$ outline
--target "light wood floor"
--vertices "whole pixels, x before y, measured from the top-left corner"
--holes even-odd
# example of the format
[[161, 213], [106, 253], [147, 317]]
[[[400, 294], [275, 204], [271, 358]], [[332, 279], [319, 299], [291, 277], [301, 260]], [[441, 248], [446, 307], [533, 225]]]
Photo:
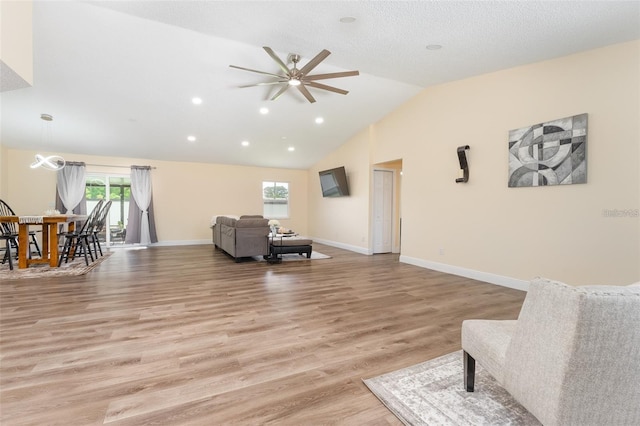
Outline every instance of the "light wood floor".
[[130, 425], [153, 424], [163, 425], [288, 424], [397, 425], [401, 424], [360, 381], [460, 349], [460, 323], [465, 318], [515, 319], [525, 293], [400, 263], [397, 254], [366, 256], [314, 243], [313, 248], [334, 258], [269, 265], [265, 262], [235, 262], [211, 246], [156, 247], [145, 250], [120, 250], [88, 275], [79, 277], [5, 281], [0, 284], [0, 425], [80, 425], [101, 424]]

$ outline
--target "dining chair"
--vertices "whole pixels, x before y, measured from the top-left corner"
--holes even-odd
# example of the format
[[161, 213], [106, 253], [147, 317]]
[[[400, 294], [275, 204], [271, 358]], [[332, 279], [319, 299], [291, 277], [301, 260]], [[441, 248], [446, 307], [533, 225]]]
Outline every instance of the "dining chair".
[[99, 234], [103, 231], [105, 226], [106, 220], [112, 204], [112, 200], [108, 200], [103, 206], [95, 221], [90, 237], [94, 248], [94, 252], [97, 259], [99, 251], [100, 256], [104, 256], [103, 255], [99, 238]]
[[[19, 241], [18, 240], [18, 231], [16, 223], [12, 222], [2, 222], [2, 235], [1, 239], [5, 240], [6, 248], [2, 263], [3, 265], [8, 259], [11, 270], [12, 268], [12, 263], [10, 257], [10, 248], [15, 248], [17, 255]], [[33, 246], [38, 256], [42, 256], [41, 251], [36, 238], [36, 231], [29, 230], [29, 257], [31, 257], [32, 249], [31, 251], [31, 246]], [[0, 199], [0, 216], [15, 216], [16, 214], [8, 204], [4, 200]]]
[[87, 219], [82, 225], [80, 229], [60, 234], [60, 237], [64, 237], [64, 244], [58, 260], [58, 266], [61, 266], [63, 259], [67, 264], [71, 255], [74, 260], [79, 254], [83, 254], [87, 267], [89, 264], [89, 256], [92, 262], [95, 260], [89, 244], [89, 239], [92, 234], [92, 231], [103, 204], [105, 200], [99, 200], [98, 204], [92, 210]]
[[16, 256], [17, 252], [18, 243], [17, 238], [18, 238], [16, 234], [5, 232], [5, 223], [2, 223], [0, 227], [2, 234], [0, 234], [0, 239], [5, 240], [5, 252], [3, 257], [2, 264], [8, 261], [10, 270], [13, 270], [13, 266], [11, 250], [12, 248], [16, 248]]

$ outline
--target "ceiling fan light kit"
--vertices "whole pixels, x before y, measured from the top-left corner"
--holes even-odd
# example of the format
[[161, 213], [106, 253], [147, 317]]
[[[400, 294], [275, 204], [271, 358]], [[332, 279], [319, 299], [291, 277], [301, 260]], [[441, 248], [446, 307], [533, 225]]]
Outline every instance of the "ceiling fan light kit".
[[272, 78], [275, 80], [253, 84], [240, 86], [241, 88], [270, 85], [281, 85], [280, 89], [272, 96], [270, 100], [276, 100], [291, 86], [297, 87], [301, 94], [311, 103], [317, 102], [313, 96], [312, 96], [307, 87], [311, 87], [336, 93], [346, 95], [348, 91], [316, 82], [318, 80], [355, 76], [359, 75], [359, 71], [350, 71], [330, 73], [323, 74], [309, 75], [312, 70], [331, 54], [328, 50], [324, 49], [299, 70], [296, 66], [300, 60], [300, 55], [296, 54], [290, 54], [288, 58], [289, 63], [293, 63], [293, 67], [289, 68], [275, 53], [271, 48], [264, 46], [263, 48], [267, 53], [277, 64], [284, 74], [278, 74], [232, 65], [230, 67], [238, 69], [261, 74]]

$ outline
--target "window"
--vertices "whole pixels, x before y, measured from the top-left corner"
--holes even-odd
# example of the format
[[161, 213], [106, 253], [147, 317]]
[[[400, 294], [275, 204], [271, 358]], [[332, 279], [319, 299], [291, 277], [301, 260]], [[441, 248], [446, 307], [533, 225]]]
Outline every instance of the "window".
[[270, 219], [281, 218], [288, 218], [289, 216], [288, 208], [289, 198], [289, 192], [288, 183], [268, 181], [269, 182], [263, 182], [263, 216]]
[[[99, 236], [102, 241], [106, 241], [111, 244], [115, 242], [124, 243], [124, 239], [126, 234], [126, 222], [128, 218], [129, 203], [131, 194], [130, 176], [104, 175], [93, 174], [86, 177], [86, 189], [87, 211], [91, 211], [100, 199], [108, 200], [112, 200], [112, 204], [110, 209], [105, 228]], [[109, 196], [105, 196], [108, 192]]]

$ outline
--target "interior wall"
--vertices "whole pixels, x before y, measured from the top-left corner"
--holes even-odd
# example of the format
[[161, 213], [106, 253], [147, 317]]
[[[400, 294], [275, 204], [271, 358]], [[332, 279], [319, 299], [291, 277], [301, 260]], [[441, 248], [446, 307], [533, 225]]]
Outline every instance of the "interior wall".
[[7, 173], [6, 148], [2, 144], [0, 140], [0, 199], [4, 199], [7, 192]]
[[[25, 85], [18, 87], [25, 87], [33, 85], [33, 38], [32, 23], [33, 5], [31, 0], [22, 0], [20, 1], [4, 1], [0, 2], [0, 59], [8, 68], [4, 68], [4, 72], [14, 72], [18, 78], [24, 80]], [[12, 90], [17, 87], [11, 87]]]
[[[369, 153], [369, 129], [364, 129], [356, 135], [348, 142], [309, 169], [308, 179], [309, 225], [309, 234], [315, 240], [362, 253], [369, 253], [370, 229], [370, 183], [371, 177]], [[350, 194], [348, 197], [330, 197], [324, 198], [321, 191], [318, 171], [334, 168], [344, 166], [346, 171]]]
[[[210, 221], [213, 215], [231, 214], [235, 215], [250, 214], [262, 214], [262, 181], [289, 182], [290, 198], [290, 218], [281, 220], [282, 225], [305, 235], [308, 227], [307, 172], [303, 170], [235, 166], [215, 164], [162, 161], [143, 159], [96, 156], [57, 152], [68, 161], [83, 161], [90, 164], [121, 166], [126, 168], [87, 166], [87, 172], [128, 174], [130, 165], [149, 165], [157, 167], [152, 172], [153, 198], [159, 243], [195, 243], [211, 241]], [[30, 151], [9, 149], [5, 152], [7, 169], [5, 176], [7, 183], [6, 200], [18, 214], [39, 214], [50, 208], [55, 198], [56, 173], [42, 169], [29, 169], [36, 152]], [[54, 153], [41, 153], [46, 156]]]
[[[478, 271], [527, 281], [536, 276], [544, 276], [575, 284], [627, 284], [640, 280], [640, 232], [638, 212], [640, 195], [639, 148], [640, 142], [640, 40], [428, 88], [375, 125], [372, 143], [373, 163], [403, 158], [402, 210], [403, 214], [402, 256], [406, 260], [427, 266], [448, 265], [463, 271]], [[508, 130], [588, 112], [588, 184], [522, 188], [508, 188]], [[454, 183], [459, 171], [456, 147], [469, 144], [470, 179], [468, 183]], [[621, 211], [625, 215], [611, 216], [609, 211]]]

